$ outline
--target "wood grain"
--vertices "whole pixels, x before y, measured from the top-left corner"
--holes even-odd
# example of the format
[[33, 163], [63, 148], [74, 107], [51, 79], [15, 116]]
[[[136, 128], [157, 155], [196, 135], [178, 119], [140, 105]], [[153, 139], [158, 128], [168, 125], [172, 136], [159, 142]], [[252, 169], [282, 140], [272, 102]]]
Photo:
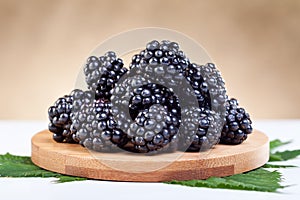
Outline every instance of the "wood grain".
[[67, 144], [57, 143], [52, 140], [52, 134], [47, 130], [43, 130], [32, 137], [32, 161], [37, 165], [45, 169], [64, 174], [104, 180], [126, 181], [149, 182], [157, 182], [175, 180], [205, 179], [214, 176], [221, 177], [244, 172], [254, 169], [261, 166], [267, 162], [269, 157], [269, 145], [267, 136], [259, 131], [255, 130], [243, 144], [234, 146], [226, 145], [216, 145], [213, 149], [206, 152], [196, 153], [184, 153], [180, 152], [151, 156], [141, 156], [136, 154], [126, 153], [104, 153], [92, 152], [77, 144]]

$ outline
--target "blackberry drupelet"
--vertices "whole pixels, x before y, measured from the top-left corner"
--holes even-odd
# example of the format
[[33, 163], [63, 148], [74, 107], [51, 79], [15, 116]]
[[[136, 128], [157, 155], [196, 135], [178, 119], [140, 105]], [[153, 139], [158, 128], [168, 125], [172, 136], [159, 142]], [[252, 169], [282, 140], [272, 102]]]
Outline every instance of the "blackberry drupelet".
[[71, 131], [72, 123], [72, 117], [74, 109], [74, 105], [76, 109], [76, 105], [74, 103], [74, 99], [76, 99], [87, 94], [83, 91], [78, 89], [76, 89], [72, 91], [70, 95], [66, 95], [58, 99], [48, 110], [48, 116], [50, 121], [48, 129], [53, 133], [53, 139], [58, 142], [72, 143], [76, 143], [77, 141], [73, 139], [73, 137], [76, 132], [76, 130]]
[[96, 99], [101, 98], [109, 99], [111, 95], [110, 92], [114, 86], [116, 82], [118, 82], [121, 77], [128, 71], [123, 65], [123, 61], [119, 58], [117, 58], [115, 52], [109, 51], [103, 56], [99, 57], [92, 56], [87, 59], [87, 63], [84, 68], [84, 72], [86, 77], [86, 82], [88, 86], [91, 90], [95, 91]]
[[118, 146], [121, 147], [127, 143], [127, 139], [123, 131], [117, 128], [117, 123], [114, 119], [111, 113], [111, 103], [104, 99], [97, 99], [90, 103], [82, 105], [81, 111], [77, 118], [80, 122], [80, 127], [76, 133], [76, 140], [78, 140], [80, 144], [84, 146], [89, 149], [97, 151], [110, 152], [119, 150]]
[[226, 102], [226, 123], [223, 128], [220, 140], [220, 143], [225, 144], [234, 144], [232, 145], [240, 144], [245, 140], [247, 139], [248, 134], [251, 134], [253, 130], [252, 126], [252, 122], [250, 118], [250, 115], [246, 112], [244, 108], [239, 107], [239, 104], [237, 100], [233, 98], [232, 98]]

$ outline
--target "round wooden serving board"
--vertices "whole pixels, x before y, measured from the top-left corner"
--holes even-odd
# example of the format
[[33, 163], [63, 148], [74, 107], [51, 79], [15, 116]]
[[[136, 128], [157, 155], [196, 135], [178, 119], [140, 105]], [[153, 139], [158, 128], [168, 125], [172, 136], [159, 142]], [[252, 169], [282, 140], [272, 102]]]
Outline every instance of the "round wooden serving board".
[[178, 152], [166, 154], [149, 156], [145, 156], [129, 153], [97, 153], [88, 151], [87, 149], [77, 144], [71, 144], [57, 143], [52, 140], [52, 134], [47, 130], [35, 134], [32, 139], [32, 161], [37, 165], [48, 170], [64, 174], [95, 179], [122, 181], [155, 182], [178, 180], [205, 179], [212, 176], [222, 177], [244, 172], [260, 167], [268, 161], [269, 155], [269, 146], [268, 139], [266, 135], [256, 130], [251, 134], [245, 142], [240, 145], [216, 145], [213, 149], [206, 152], [196, 153], [186, 153]]

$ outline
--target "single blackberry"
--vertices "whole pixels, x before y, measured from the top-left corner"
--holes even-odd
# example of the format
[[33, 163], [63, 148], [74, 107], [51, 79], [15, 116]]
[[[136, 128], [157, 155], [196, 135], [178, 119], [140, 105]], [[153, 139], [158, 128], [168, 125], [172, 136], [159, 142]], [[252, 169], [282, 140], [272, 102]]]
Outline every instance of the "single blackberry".
[[246, 112], [244, 108], [239, 107], [239, 104], [237, 100], [233, 98], [232, 98], [226, 102], [226, 123], [223, 128], [220, 140], [220, 143], [225, 144], [234, 144], [232, 145], [240, 144], [245, 140], [247, 139], [248, 134], [251, 134], [253, 130], [252, 126], [252, 122], [250, 118], [250, 115]]
[[57, 100], [48, 110], [48, 115], [50, 122], [48, 128], [53, 134], [53, 139], [58, 142], [65, 142], [70, 143], [74, 142], [70, 131], [71, 122], [70, 117], [72, 106], [72, 104], [73, 100], [71, 95], [65, 95]]
[[[131, 99], [134, 95], [134, 89], [135, 89], [144, 85], [148, 83], [143, 77], [138, 75], [139, 76], [129, 77], [125, 77], [120, 80], [115, 86], [112, 90], [111, 103], [112, 101], [112, 114], [114, 115], [114, 119], [116, 120], [118, 124], [118, 128], [125, 131], [126, 132], [130, 125], [136, 116], [136, 111], [130, 113], [129, 108], [129, 103]], [[135, 117], [130, 117], [133, 116]]]
[[120, 81], [116, 83], [115, 87], [113, 88], [111, 92], [112, 96], [111, 97], [111, 101], [113, 105], [113, 107], [120, 107], [128, 109], [129, 103], [134, 94], [134, 89], [140, 87], [149, 83], [148, 79], [147, 81], [142, 75], [129, 76], [128, 78], [127, 73]]
[[154, 83], [149, 83], [147, 84], [142, 86], [134, 89], [132, 98], [130, 100], [129, 105], [129, 109], [132, 119], [136, 119], [135, 118], [139, 112], [144, 110], [150, 108], [151, 105], [157, 104], [164, 105], [168, 112], [172, 113], [175, 116], [180, 120], [181, 110], [178, 99], [171, 90], [161, 85]]
[[88, 86], [91, 90], [95, 91], [96, 99], [98, 98], [102, 98], [109, 99], [111, 95], [110, 92], [112, 88], [113, 88], [115, 84], [128, 70], [124, 67], [123, 66], [123, 61], [119, 58], [117, 58], [115, 53], [111, 51], [110, 51], [105, 54], [105, 55], [98, 58], [99, 57], [92, 56], [87, 59], [87, 63], [84, 68], [84, 72], [86, 77], [86, 82]]
[[208, 109], [202, 108], [195, 108], [188, 110], [184, 111], [182, 125], [183, 123], [182, 129], [180, 129], [181, 133], [181, 139], [180, 143], [181, 147], [181, 150], [192, 151], [190, 152], [200, 151], [204, 151], [208, 149], [212, 148], [212, 146], [218, 143], [220, 135], [218, 125], [218, 115], [212, 111]]
[[[130, 127], [127, 131], [127, 136], [130, 140], [133, 146], [130, 150], [134, 152], [141, 153], [151, 153], [162, 152], [160, 151], [166, 152], [175, 151], [177, 148], [177, 137], [179, 121], [177, 117], [174, 116], [170, 113], [162, 106], [157, 104], [158, 105], [153, 105], [148, 109], [146, 109], [138, 114], [134, 121], [130, 126]], [[130, 147], [130, 143], [128, 146]]]
[[[131, 140], [129, 146], [127, 145], [126, 150], [130, 151], [143, 153], [160, 151], [173, 151], [176, 149], [177, 141], [177, 134], [181, 120], [181, 110], [178, 99], [169, 89], [158, 84], [148, 82], [140, 75], [134, 77], [130, 77], [116, 84], [116, 86], [113, 90], [111, 100], [112, 98], [113, 110], [114, 116], [117, 122], [124, 121], [119, 124], [127, 124], [119, 127], [127, 133], [127, 137]], [[159, 135], [155, 138], [160, 138], [164, 141], [163, 144], [155, 142], [145, 139], [146, 135], [144, 135], [146, 130], [151, 133]], [[157, 117], [157, 121], [148, 116], [153, 116], [155, 112], [158, 112]], [[162, 133], [157, 132], [157, 129], [162, 129], [160, 128], [165, 127]], [[156, 122], [161, 122], [160, 124], [156, 126]], [[163, 132], [164, 138], [160, 137]], [[121, 114], [122, 118], [117, 116]], [[148, 123], [152, 124], [152, 126], [150, 127]], [[152, 127], [154, 130], [148, 129]], [[128, 128], [128, 123], [131, 126]], [[165, 123], [165, 126], [160, 125]], [[167, 117], [164, 118], [162, 114]]]
[[159, 42], [155, 40], [146, 45], [146, 49], [137, 54], [132, 57], [132, 61], [130, 65], [131, 73], [137, 74], [141, 75], [151, 82], [160, 84], [171, 89], [173, 89], [176, 94], [179, 86], [181, 86], [184, 79], [183, 72], [186, 67], [190, 64], [189, 59], [185, 55], [179, 48], [179, 44], [165, 40]]
[[72, 123], [70, 129], [72, 134], [73, 140], [77, 142], [78, 144], [79, 140], [76, 137], [77, 130], [78, 131], [81, 127], [83, 118], [82, 117], [82, 110], [87, 106], [85, 105], [90, 105], [91, 103], [95, 101], [95, 94], [94, 92], [89, 90], [87, 91], [77, 90], [77, 92], [73, 93], [73, 97], [72, 112], [70, 116], [71, 118]]
[[80, 114], [77, 116], [80, 123], [80, 127], [76, 133], [76, 139], [80, 142], [78, 143], [82, 145], [89, 149], [97, 151], [104, 151], [108, 152], [115, 151], [119, 150], [118, 146], [124, 146], [127, 142], [125, 135], [122, 130], [117, 128], [117, 123], [114, 119], [111, 113], [111, 103], [104, 99], [98, 99], [90, 103], [82, 105]]
[[189, 62], [182, 51], [179, 49], [179, 45], [177, 43], [166, 40], [159, 42], [155, 40], [153, 40], [146, 45], [146, 49], [141, 51], [140, 53], [135, 55], [132, 57], [132, 61], [130, 65], [130, 69], [135, 68], [137, 68], [136, 67], [141, 69], [146, 68], [146, 71], [150, 70], [151, 71], [152, 71], [151, 66], [164, 65], [172, 65], [174, 66], [176, 70], [183, 71], [181, 70], [185, 68], [183, 67], [187, 67]]
[[77, 141], [73, 139], [73, 135], [77, 132], [75, 130], [71, 131], [72, 123], [72, 118], [74, 107], [76, 108], [76, 103], [78, 104], [79, 102], [73, 100], [85, 95], [85, 92], [81, 90], [77, 89], [75, 89], [69, 94], [71, 95], [66, 95], [58, 99], [48, 110], [48, 116], [50, 121], [48, 129], [53, 133], [53, 139], [58, 142], [72, 143], [76, 143]]
[[[183, 88], [189, 93], [194, 93], [198, 101], [199, 107], [211, 110], [217, 111], [224, 114], [225, 112], [225, 105], [227, 98], [224, 79], [223, 81], [220, 73], [213, 63], [208, 63], [200, 66], [196, 64], [191, 64], [184, 70], [186, 79], [192, 87], [191, 91], [188, 90], [191, 88]], [[185, 99], [186, 102], [190, 102], [189, 99]]]

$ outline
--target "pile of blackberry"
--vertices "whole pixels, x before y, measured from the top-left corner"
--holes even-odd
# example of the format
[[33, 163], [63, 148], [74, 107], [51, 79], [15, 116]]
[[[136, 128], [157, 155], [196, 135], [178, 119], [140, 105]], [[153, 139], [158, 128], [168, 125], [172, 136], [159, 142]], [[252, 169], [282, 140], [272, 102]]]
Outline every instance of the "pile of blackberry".
[[88, 91], [76, 89], [69, 94], [60, 98], [49, 108], [48, 113], [50, 122], [49, 129], [53, 134], [53, 138], [56, 142], [71, 143], [78, 143], [83, 146], [94, 151], [107, 152], [127, 151], [137, 153], [158, 153], [173, 152], [177, 150], [195, 152], [208, 150], [219, 142], [225, 144], [241, 144], [252, 131], [251, 118], [244, 108], [239, 107], [237, 100], [227, 98], [225, 84], [218, 69], [211, 63], [200, 65], [190, 62], [177, 43], [166, 40], [159, 42], [155, 40], [148, 43], [145, 49], [133, 56], [128, 70], [114, 52], [110, 51], [100, 57], [92, 56], [88, 58], [84, 70]]

